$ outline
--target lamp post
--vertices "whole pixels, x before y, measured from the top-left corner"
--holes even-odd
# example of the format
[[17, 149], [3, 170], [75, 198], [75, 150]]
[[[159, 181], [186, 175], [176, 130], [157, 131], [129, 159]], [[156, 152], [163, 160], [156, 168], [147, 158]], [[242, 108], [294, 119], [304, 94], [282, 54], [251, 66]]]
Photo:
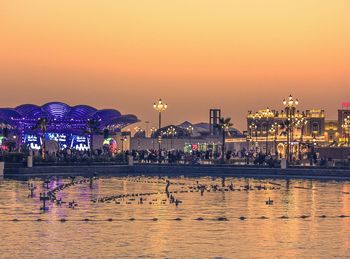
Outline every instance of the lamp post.
[[193, 128], [190, 124], [187, 128], [187, 130], [189, 134], [189, 142], [190, 140], [191, 150], [192, 148], [192, 136]]
[[[166, 110], [167, 108], [167, 104], [165, 103], [160, 99], [159, 98], [158, 102], [157, 102], [153, 104], [153, 108], [157, 111], [159, 115], [158, 122], [158, 128], [160, 131], [161, 127], [161, 116], [162, 112]], [[161, 149], [161, 134], [160, 136], [160, 140], [158, 141], [159, 145], [159, 152]]]
[[274, 150], [276, 156], [278, 154], [277, 149], [277, 140], [278, 130], [279, 126], [277, 122], [274, 122], [271, 127], [269, 131], [270, 134], [274, 136]]
[[151, 136], [149, 137], [154, 138], [154, 134], [157, 130], [157, 128], [153, 127], [149, 130], [151, 131]]
[[158, 102], [157, 102], [153, 104], [153, 108], [159, 113], [159, 121], [158, 121], [159, 123], [158, 128], [161, 129], [161, 116], [162, 112], [166, 110], [167, 108], [167, 104], [165, 103], [160, 99], [159, 98]]
[[262, 114], [261, 114], [258, 112], [257, 112], [251, 117], [253, 118], [256, 137], [256, 153], [258, 150], [259, 145], [258, 140], [258, 123], [260, 127], [260, 133], [262, 130], [262, 128], [260, 120], [262, 118]]
[[172, 127], [169, 127], [166, 133], [168, 134], [166, 135], [171, 137], [171, 145], [170, 147], [172, 150], [173, 146], [173, 138], [177, 133], [174, 127], [170, 126]]
[[249, 125], [250, 132], [250, 136], [253, 136], [253, 131], [254, 133], [256, 138], [255, 147], [256, 150], [257, 140], [258, 142], [257, 137], [257, 125], [254, 123], [253, 123]]
[[345, 145], [349, 146], [350, 145], [349, 141], [350, 129], [350, 116], [348, 115], [344, 120], [344, 121], [342, 125], [342, 126], [344, 133], [344, 141]]
[[274, 115], [273, 111], [272, 111], [268, 108], [262, 112], [262, 117], [266, 118], [266, 124], [264, 129], [265, 129], [265, 145], [266, 151], [265, 149], [266, 153], [265, 151], [266, 157], [268, 154], [268, 146], [269, 130], [269, 121], [270, 117], [273, 117]]
[[304, 129], [306, 125], [309, 122], [306, 119], [305, 115], [303, 112], [300, 119], [299, 118], [296, 125], [299, 129], [300, 127], [300, 138], [298, 147], [299, 159], [300, 160], [302, 159], [301, 152], [301, 146], [303, 142], [304, 134]]
[[287, 119], [286, 123], [287, 125], [287, 161], [292, 161], [292, 157], [293, 153], [292, 149], [293, 133], [293, 126], [296, 109], [296, 107], [299, 103], [298, 99], [293, 99], [292, 95], [290, 95], [287, 100], [285, 98], [283, 101], [283, 105], [285, 106], [285, 110]]

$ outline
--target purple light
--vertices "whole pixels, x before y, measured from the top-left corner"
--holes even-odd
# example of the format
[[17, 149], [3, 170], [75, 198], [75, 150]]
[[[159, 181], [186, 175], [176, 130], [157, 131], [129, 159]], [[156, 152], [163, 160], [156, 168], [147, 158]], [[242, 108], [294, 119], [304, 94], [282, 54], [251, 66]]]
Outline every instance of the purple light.
[[46, 118], [48, 123], [47, 128], [47, 132], [85, 134], [86, 126], [89, 119], [95, 119], [99, 120], [100, 124], [99, 128], [102, 129], [110, 127], [117, 128], [117, 130], [139, 121], [135, 115], [122, 115], [119, 111], [112, 109], [97, 110], [96, 108], [86, 105], [78, 105], [72, 107], [64, 103], [58, 102], [52, 102], [39, 106], [32, 104], [27, 104], [21, 105], [13, 109], [9, 108], [0, 108], [0, 122], [6, 123], [14, 128], [16, 132], [25, 133], [33, 133], [39, 130], [34, 129], [39, 118]]

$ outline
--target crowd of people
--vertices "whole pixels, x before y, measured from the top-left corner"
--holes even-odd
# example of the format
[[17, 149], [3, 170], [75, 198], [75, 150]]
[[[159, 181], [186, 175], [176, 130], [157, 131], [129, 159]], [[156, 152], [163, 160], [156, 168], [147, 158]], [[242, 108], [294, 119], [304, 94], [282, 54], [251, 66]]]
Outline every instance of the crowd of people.
[[[252, 150], [228, 151], [223, 154], [219, 151], [208, 150], [204, 151], [194, 150], [190, 152], [186, 152], [183, 150], [150, 149], [144, 150], [130, 150], [112, 152], [106, 145], [101, 148], [92, 151], [87, 150], [83, 151], [67, 148], [60, 150], [42, 153], [42, 149], [36, 150], [22, 149], [20, 155], [16, 158], [16, 162], [25, 162], [27, 156], [33, 156], [34, 163], [44, 163], [48, 162], [57, 163], [71, 163], [100, 162], [126, 163], [131, 159], [137, 163], [186, 164], [196, 165], [201, 164], [216, 164], [223, 163], [227, 164], [254, 165], [259, 165], [273, 167], [280, 167], [280, 157], [274, 154], [267, 154]], [[316, 153], [309, 153], [306, 158], [307, 164], [313, 166], [335, 166], [334, 160], [324, 157], [318, 157]], [[294, 165], [301, 161], [295, 158]]]

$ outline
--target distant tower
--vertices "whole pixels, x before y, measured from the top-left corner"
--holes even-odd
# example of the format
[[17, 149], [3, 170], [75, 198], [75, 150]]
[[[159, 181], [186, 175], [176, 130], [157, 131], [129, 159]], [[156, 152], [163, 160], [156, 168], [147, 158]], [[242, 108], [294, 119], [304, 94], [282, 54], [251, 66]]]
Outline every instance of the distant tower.
[[219, 128], [218, 130], [217, 126], [221, 117], [221, 109], [210, 109], [209, 120], [210, 135], [218, 135], [219, 133]]

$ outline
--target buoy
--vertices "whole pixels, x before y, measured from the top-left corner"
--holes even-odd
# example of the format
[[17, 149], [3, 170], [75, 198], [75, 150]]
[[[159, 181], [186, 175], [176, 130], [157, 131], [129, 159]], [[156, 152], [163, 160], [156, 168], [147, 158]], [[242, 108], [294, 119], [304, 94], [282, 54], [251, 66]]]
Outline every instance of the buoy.
[[265, 202], [267, 206], [268, 205], [272, 205], [273, 204], [273, 200], [270, 199], [270, 196], [269, 199]]

